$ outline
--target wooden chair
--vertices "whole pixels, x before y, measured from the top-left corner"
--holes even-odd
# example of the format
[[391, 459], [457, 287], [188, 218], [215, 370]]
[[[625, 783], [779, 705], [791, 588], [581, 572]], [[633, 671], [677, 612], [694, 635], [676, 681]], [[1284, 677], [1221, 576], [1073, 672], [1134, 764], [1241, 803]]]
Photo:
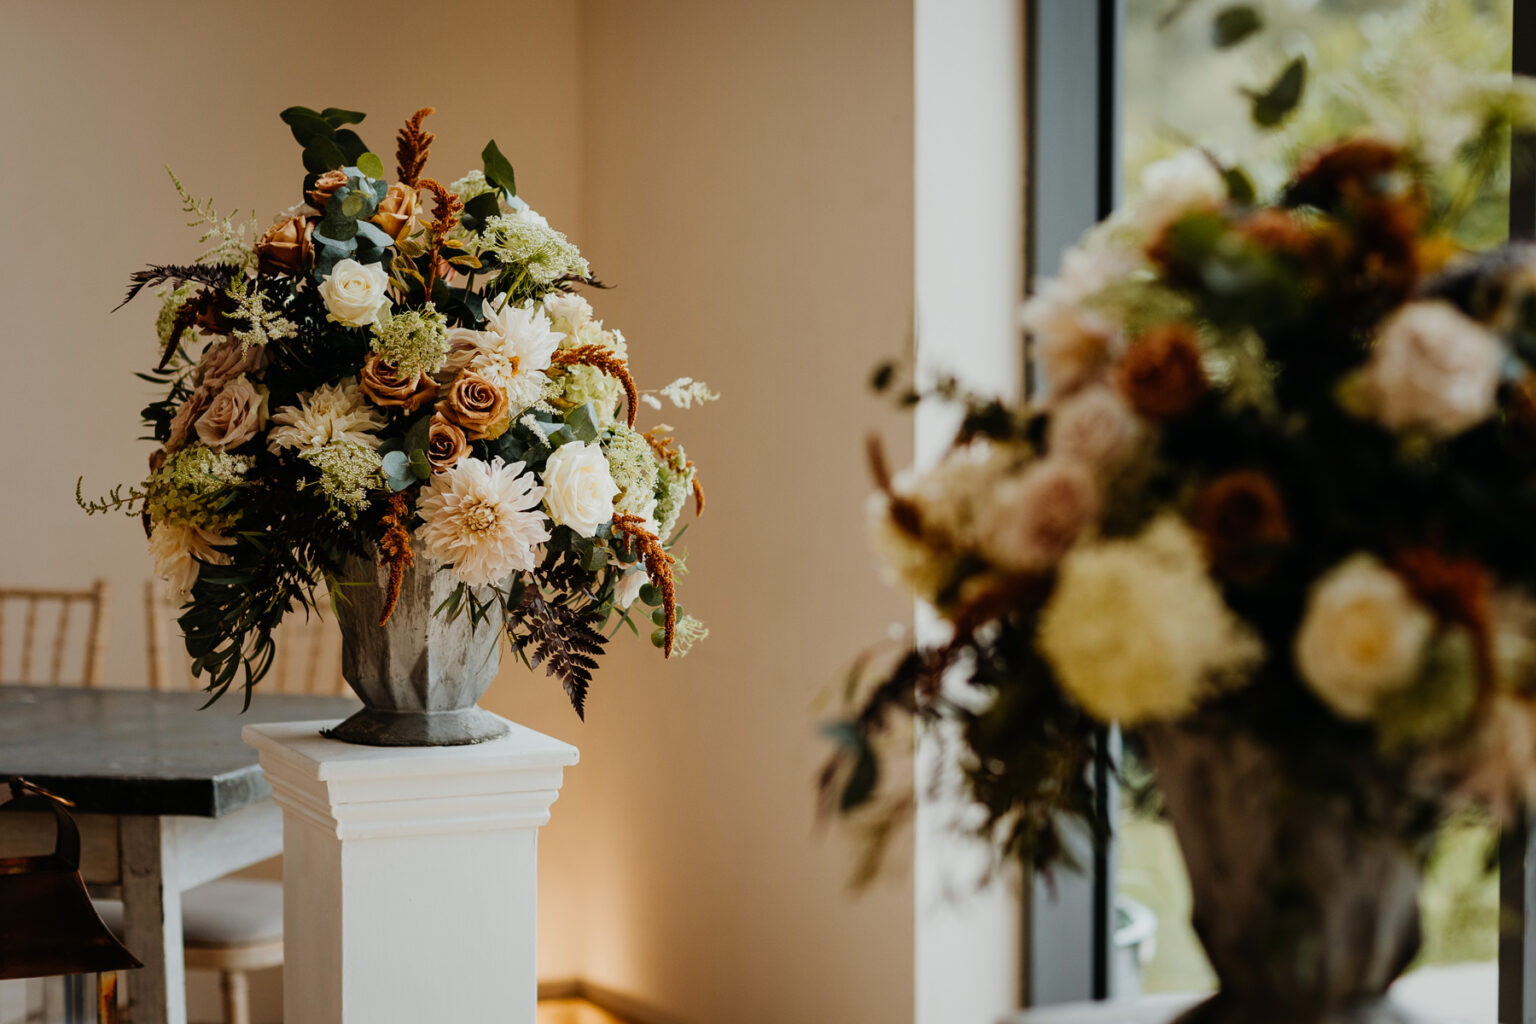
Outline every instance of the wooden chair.
[[[0, 588], [0, 681], [24, 684], [98, 686], [101, 680], [106, 634], [107, 581], [98, 579], [89, 589], [79, 590], [39, 588]], [[20, 619], [20, 639], [14, 675], [6, 672], [8, 643], [6, 629], [7, 619]], [[84, 640], [77, 673], [66, 672], [69, 661], [66, 655], [77, 635]], [[42, 662], [45, 650], [47, 669], [43, 671]], [[83, 635], [76, 626], [83, 626]]]
[[[283, 959], [281, 883], [261, 879], [225, 878], [208, 883], [183, 893], [184, 962], [187, 968], [213, 971], [219, 975], [226, 1024], [250, 1024], [248, 972], [281, 966]], [[339, 630], [328, 616], [312, 615], [307, 622], [299, 615], [284, 623], [276, 635], [277, 653], [270, 674], [258, 685], [285, 693], [333, 695], [347, 692], [341, 673], [341, 640]], [[145, 589], [146, 641], [152, 687], [161, 691], [198, 687], [176, 630], [177, 604], [159, 581], [148, 581]], [[98, 907], [109, 926], [121, 927], [121, 903], [99, 900]]]

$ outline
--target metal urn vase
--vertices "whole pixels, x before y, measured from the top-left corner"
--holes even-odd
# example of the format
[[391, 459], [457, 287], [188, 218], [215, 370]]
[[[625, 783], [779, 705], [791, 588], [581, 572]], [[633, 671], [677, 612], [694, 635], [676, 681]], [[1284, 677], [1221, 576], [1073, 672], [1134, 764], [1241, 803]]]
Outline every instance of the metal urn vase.
[[1218, 994], [1182, 1016], [1176, 1024], [1410, 1024], [1416, 1020], [1388, 999], [1386, 993], [1420, 948], [1418, 893], [1421, 859], [1397, 835], [1362, 827], [1345, 798], [1326, 801], [1289, 785], [1286, 763], [1274, 751], [1228, 723], [1202, 722], [1198, 717], [1186, 724], [1154, 727], [1147, 732], [1148, 747], [1166, 808], [1187, 864], [1193, 895], [1193, 924], [1220, 982]]
[[[343, 676], [366, 706], [325, 735], [346, 742], [377, 746], [441, 746], [480, 743], [508, 733], [506, 721], [479, 708], [476, 702], [495, 678], [500, 664], [501, 623], [494, 617], [474, 626], [466, 608], [454, 619], [434, 613], [458, 586], [452, 576], [431, 562], [418, 546], [414, 565], [405, 570], [399, 599], [387, 622], [380, 626], [389, 571], [375, 562], [350, 558], [342, 578], [347, 583], [336, 610], [343, 637]], [[491, 590], [483, 588], [476, 595], [488, 599]]]

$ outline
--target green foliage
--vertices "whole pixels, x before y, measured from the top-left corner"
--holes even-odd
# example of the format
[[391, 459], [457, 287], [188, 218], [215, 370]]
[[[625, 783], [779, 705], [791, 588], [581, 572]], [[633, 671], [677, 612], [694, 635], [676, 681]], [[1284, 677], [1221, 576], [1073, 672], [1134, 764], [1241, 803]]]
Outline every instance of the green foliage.
[[485, 179], [493, 186], [505, 192], [509, 197], [517, 194], [513, 166], [501, 152], [495, 141], [491, 139], [482, 152]]
[[1256, 7], [1251, 4], [1241, 4], [1223, 8], [1214, 16], [1212, 26], [1213, 41], [1218, 48], [1228, 48], [1238, 45], [1259, 31], [1263, 26], [1263, 19]]
[[1307, 78], [1307, 63], [1304, 57], [1295, 57], [1267, 87], [1260, 91], [1248, 93], [1251, 103], [1252, 118], [1256, 124], [1266, 128], [1276, 127], [1295, 111], [1301, 101]]

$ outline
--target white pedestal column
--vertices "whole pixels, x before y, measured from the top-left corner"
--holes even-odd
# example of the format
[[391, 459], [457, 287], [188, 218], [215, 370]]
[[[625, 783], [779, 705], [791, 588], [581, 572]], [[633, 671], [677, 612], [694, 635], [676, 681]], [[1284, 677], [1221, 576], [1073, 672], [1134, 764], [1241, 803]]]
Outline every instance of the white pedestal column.
[[284, 813], [284, 1017], [286, 1024], [424, 1024], [428, 1022], [534, 1024], [536, 1009], [536, 838], [561, 785], [563, 768], [579, 759], [576, 748], [515, 724], [505, 738], [466, 747], [370, 748], [327, 739], [318, 734], [326, 721], [246, 726], [242, 735], [259, 753], [263, 770]]

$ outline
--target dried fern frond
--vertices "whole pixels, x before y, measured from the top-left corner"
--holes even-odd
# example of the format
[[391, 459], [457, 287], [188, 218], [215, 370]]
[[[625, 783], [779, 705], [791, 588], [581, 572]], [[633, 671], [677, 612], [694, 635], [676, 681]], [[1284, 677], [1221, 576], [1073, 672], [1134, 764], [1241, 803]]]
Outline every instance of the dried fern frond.
[[397, 177], [402, 184], [412, 187], [416, 187], [429, 155], [429, 150], [435, 138], [434, 134], [422, 129], [422, 121], [434, 112], [434, 108], [426, 107], [417, 111], [399, 131], [397, 150]]
[[665, 619], [664, 626], [664, 656], [671, 658], [676, 628], [675, 584], [673, 570], [674, 559], [664, 548], [659, 538], [645, 528], [643, 516], [620, 512], [615, 514], [612, 521], [615, 534], [632, 539], [641, 552], [649, 581], [662, 593]]
[[637, 385], [630, 374], [624, 361], [610, 350], [601, 345], [587, 344], [570, 349], [557, 351], [552, 358], [554, 364], [563, 366], [578, 365], [592, 366], [620, 382], [625, 388], [628, 426], [634, 427], [639, 397]]
[[389, 573], [379, 626], [386, 624], [396, 607], [401, 593], [405, 570], [415, 564], [410, 532], [406, 524], [410, 512], [409, 503], [403, 491], [389, 495], [386, 510], [378, 522], [381, 532], [377, 542], [380, 564], [388, 568]]

